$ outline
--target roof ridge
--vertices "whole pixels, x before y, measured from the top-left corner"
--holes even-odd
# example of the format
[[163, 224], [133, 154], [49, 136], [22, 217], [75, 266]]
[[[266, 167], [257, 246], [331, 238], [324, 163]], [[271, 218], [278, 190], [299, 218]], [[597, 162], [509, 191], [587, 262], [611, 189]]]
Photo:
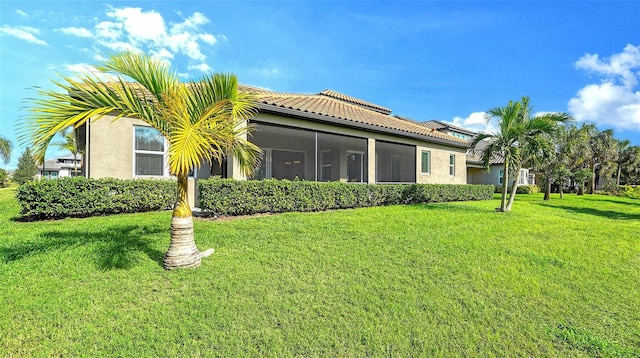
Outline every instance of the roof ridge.
[[381, 106], [371, 102], [365, 101], [361, 99], [343, 94], [343, 93], [328, 89], [324, 89], [317, 95], [325, 96], [353, 104], [370, 109], [383, 114], [390, 115], [392, 110], [386, 107]]

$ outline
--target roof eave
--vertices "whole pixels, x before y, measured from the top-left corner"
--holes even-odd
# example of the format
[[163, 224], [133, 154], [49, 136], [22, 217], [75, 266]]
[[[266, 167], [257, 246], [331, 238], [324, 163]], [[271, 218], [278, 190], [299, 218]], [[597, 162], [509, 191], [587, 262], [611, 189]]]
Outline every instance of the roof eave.
[[434, 137], [383, 127], [373, 125], [314, 113], [304, 112], [297, 110], [268, 104], [260, 103], [259, 108], [261, 112], [265, 113], [278, 114], [300, 119], [311, 119], [315, 121], [343, 127], [360, 129], [378, 133], [387, 134], [408, 138], [421, 140], [427, 142], [446, 145], [458, 148], [468, 148], [468, 143], [462, 143]]

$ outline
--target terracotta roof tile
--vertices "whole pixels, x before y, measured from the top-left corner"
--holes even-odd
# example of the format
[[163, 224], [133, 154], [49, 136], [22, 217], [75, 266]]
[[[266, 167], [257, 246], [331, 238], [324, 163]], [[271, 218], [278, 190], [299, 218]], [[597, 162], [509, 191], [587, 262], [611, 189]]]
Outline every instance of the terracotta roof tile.
[[341, 94], [335, 91], [325, 90], [317, 94], [297, 94], [276, 92], [242, 85], [240, 89], [257, 95], [261, 104], [324, 116], [343, 120], [350, 122], [365, 124], [439, 139], [459, 144], [467, 144], [465, 140], [438, 131], [413, 120], [390, 115], [391, 110], [374, 104]]

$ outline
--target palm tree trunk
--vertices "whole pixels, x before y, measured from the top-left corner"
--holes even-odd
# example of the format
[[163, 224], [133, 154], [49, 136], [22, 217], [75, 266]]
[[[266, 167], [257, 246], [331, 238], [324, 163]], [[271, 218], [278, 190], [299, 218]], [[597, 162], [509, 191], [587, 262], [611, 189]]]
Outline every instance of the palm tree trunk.
[[506, 200], [508, 188], [508, 184], [509, 174], [508, 176], [509, 165], [508, 160], [505, 158], [503, 165], [503, 177], [502, 190], [501, 203], [500, 207], [497, 211], [504, 212], [505, 212], [506, 204]]
[[595, 163], [592, 163], [591, 166], [592, 178], [591, 176], [590, 184], [588, 189], [588, 193], [591, 194], [595, 194], [596, 182], [596, 169]]
[[521, 167], [519, 166], [516, 172], [513, 185], [511, 191], [507, 205], [505, 209], [506, 212], [510, 211], [514, 201], [517, 190]]
[[188, 180], [186, 175], [178, 175], [178, 199], [175, 207], [173, 211], [170, 234], [171, 235], [169, 248], [164, 257], [163, 263], [163, 267], [168, 270], [179, 268], [185, 268], [196, 267], [201, 264], [201, 259], [208, 256], [213, 253], [212, 248], [202, 253], [198, 249], [195, 243], [193, 221], [192, 213], [189, 205], [188, 194]]
[[551, 180], [550, 175], [546, 175], [545, 178], [545, 189], [544, 196], [543, 200], [545, 201], [550, 200], [551, 186]]
[[619, 186], [620, 186], [621, 172], [622, 165], [618, 164], [617, 172], [617, 176], [616, 185]]

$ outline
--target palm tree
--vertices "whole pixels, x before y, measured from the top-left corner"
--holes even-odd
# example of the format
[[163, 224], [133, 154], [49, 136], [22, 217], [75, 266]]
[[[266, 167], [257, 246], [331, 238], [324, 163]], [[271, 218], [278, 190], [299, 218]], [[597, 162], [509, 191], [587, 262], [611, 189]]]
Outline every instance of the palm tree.
[[78, 176], [77, 175], [77, 158], [81, 151], [78, 147], [76, 139], [75, 131], [74, 131], [73, 127], [67, 127], [60, 133], [65, 141], [53, 143], [53, 145], [65, 150], [71, 152], [74, 158], [74, 175]]
[[[495, 118], [498, 122], [499, 133], [479, 134], [470, 145], [475, 148], [480, 141], [487, 140], [487, 145], [482, 149], [482, 157], [485, 168], [488, 172], [490, 165], [490, 161], [495, 156], [501, 156], [503, 160], [503, 176], [501, 206], [497, 210], [503, 212], [507, 212], [511, 210], [516, 193], [521, 168], [526, 161], [531, 159], [534, 143], [538, 140], [537, 136], [546, 133], [552, 133], [556, 128], [556, 123], [569, 121], [571, 117], [565, 113], [549, 113], [533, 116], [528, 97], [524, 97], [518, 102], [510, 101], [507, 106], [493, 108], [487, 112], [487, 122]], [[515, 177], [507, 203], [507, 194], [509, 182], [509, 173], [514, 173]]]
[[79, 74], [78, 80], [63, 76], [62, 81], [54, 82], [63, 92], [39, 90], [40, 98], [30, 100], [33, 105], [29, 114], [21, 123], [21, 138], [32, 144], [37, 159], [43, 158], [47, 145], [58, 132], [70, 126], [76, 128], [90, 120], [96, 120], [110, 113], [117, 113], [115, 120], [126, 116], [140, 119], [159, 131], [169, 141], [168, 162], [170, 173], [177, 177], [177, 198], [172, 215], [169, 248], [164, 257], [163, 265], [165, 269], [192, 267], [200, 265], [202, 258], [211, 254], [213, 250], [199, 251], [194, 240], [192, 215], [188, 199], [188, 174], [204, 161], [221, 160], [225, 154], [234, 155], [245, 174], [250, 174], [258, 162], [260, 152], [258, 147], [246, 140], [246, 134], [250, 129], [245, 122], [255, 114], [256, 104], [254, 96], [238, 91], [237, 77], [229, 74], [207, 75], [197, 82], [183, 83], [178, 81], [177, 75], [164, 64], [145, 55], [126, 52], [112, 56], [98, 69], [105, 75], [115, 76], [113, 82], [106, 82], [89, 74]]
[[12, 149], [12, 145], [10, 141], [7, 138], [0, 136], [0, 158], [2, 158], [3, 162], [6, 164], [10, 161]]

